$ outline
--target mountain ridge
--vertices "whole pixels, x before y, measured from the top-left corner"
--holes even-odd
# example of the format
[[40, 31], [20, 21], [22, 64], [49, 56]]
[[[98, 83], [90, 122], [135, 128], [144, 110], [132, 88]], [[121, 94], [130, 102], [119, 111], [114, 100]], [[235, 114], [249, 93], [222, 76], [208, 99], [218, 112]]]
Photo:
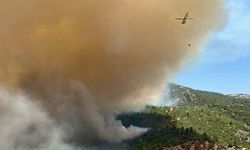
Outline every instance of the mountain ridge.
[[122, 121], [122, 124], [126, 127], [133, 125], [140, 127], [147, 127], [151, 129], [146, 133], [135, 139], [130, 141], [132, 149], [144, 150], [161, 149], [189, 149], [193, 148], [202, 150], [209, 149], [242, 149], [246, 148], [250, 149], [250, 102], [248, 99], [236, 98], [221, 93], [197, 90], [187, 87], [171, 83], [169, 85], [169, 94], [172, 99], [177, 99], [178, 103], [174, 106], [147, 106], [143, 112], [137, 113], [122, 114], [117, 118]]
[[236, 93], [238, 94], [228, 94], [228, 96], [238, 99], [250, 99], [250, 94]]

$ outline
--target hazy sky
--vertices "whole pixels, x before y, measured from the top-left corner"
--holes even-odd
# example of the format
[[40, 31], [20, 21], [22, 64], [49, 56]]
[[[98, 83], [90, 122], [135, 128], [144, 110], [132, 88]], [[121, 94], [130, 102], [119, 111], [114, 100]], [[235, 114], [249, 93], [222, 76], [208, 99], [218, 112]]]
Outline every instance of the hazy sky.
[[225, 93], [250, 93], [250, 0], [242, 0], [238, 1], [234, 0], [225, 0], [229, 15], [229, 18], [224, 27], [218, 31], [213, 34], [209, 41], [203, 49], [201, 55], [193, 65], [181, 71], [173, 81], [173, 82], [187, 86], [197, 89], [213, 91]]

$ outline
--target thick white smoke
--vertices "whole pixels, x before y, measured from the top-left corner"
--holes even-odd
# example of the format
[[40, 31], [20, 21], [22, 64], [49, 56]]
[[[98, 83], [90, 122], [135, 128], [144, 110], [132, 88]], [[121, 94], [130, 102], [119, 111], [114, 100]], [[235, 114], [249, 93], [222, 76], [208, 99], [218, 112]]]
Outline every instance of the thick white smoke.
[[[39, 101], [33, 99], [20, 91], [7, 90], [1, 87], [0, 92], [0, 131], [1, 133], [0, 148], [6, 150], [73, 150], [86, 150], [84, 149], [93, 150], [98, 150], [98, 147], [93, 147], [87, 148], [83, 146], [76, 146], [71, 143], [67, 142], [70, 136], [68, 134], [71, 129], [59, 124], [54, 120], [48, 114]], [[105, 124], [104, 117], [100, 114], [95, 114], [98, 112], [94, 109], [95, 110], [90, 110], [90, 114], [86, 114], [88, 115], [99, 116], [96, 118], [92, 118], [93, 125], [97, 122], [95, 130], [106, 130], [107, 134], [103, 134], [101, 138], [119, 142], [121, 140], [134, 137], [134, 136], [146, 131], [145, 129], [141, 129], [136, 127], [131, 127], [127, 129], [118, 122], [110, 122], [110, 124]], [[88, 104], [82, 108], [90, 109], [94, 108], [93, 104]], [[84, 91], [79, 91], [79, 94], [84, 94], [88, 95], [88, 93], [84, 93]], [[114, 134], [115, 135], [122, 135], [115, 138]]]
[[42, 108], [41, 104], [36, 102], [26, 95], [19, 92], [8, 91], [2, 88], [0, 90], [0, 134], [1, 132], [0, 148], [3, 150], [53, 150], [57, 149], [64, 150], [71, 150], [76, 149], [64, 143], [65, 138], [64, 132], [60, 126], [54, 120], [50, 119], [49, 114], [44, 110]]

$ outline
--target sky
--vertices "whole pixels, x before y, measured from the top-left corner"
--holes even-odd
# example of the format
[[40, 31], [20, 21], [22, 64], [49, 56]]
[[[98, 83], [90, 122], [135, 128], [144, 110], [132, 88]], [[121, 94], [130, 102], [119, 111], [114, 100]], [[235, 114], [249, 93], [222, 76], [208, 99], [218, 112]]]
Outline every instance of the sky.
[[226, 94], [237, 93], [245, 93], [250, 94], [250, 0], [242, 0], [238, 1], [234, 0], [225, 0], [226, 6], [228, 13], [228, 19], [224, 27], [213, 33], [212, 34], [208, 42], [204, 46], [200, 55], [195, 62], [182, 69], [173, 80], [172, 82], [193, 88], [202, 90], [218, 92]]

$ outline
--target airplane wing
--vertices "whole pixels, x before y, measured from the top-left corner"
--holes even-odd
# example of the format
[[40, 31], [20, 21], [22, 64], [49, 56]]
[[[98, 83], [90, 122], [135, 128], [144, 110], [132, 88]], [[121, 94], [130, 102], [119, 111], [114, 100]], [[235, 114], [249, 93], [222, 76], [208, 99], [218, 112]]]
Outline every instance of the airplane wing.
[[183, 18], [174, 18], [177, 20], [183, 20]]
[[188, 19], [195, 19], [193, 18], [185, 18]]

